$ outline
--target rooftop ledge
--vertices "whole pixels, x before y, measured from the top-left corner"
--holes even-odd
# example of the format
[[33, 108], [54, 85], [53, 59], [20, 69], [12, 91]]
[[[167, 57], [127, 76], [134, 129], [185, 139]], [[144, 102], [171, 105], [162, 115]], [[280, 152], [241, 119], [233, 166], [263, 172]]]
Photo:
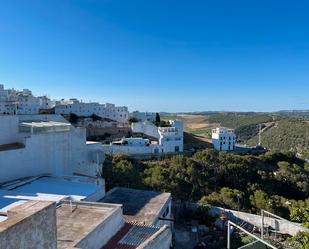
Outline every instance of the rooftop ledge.
[[0, 144], [0, 151], [5, 151], [12, 150], [21, 149], [25, 148], [25, 145], [21, 143], [16, 142], [14, 143], [4, 144]]

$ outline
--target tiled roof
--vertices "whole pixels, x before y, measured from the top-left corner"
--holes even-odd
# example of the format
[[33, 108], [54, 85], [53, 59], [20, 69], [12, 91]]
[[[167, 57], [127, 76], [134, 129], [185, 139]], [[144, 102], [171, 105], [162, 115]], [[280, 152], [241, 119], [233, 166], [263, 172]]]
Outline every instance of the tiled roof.
[[130, 223], [126, 222], [124, 226], [122, 227], [102, 249], [135, 249], [144, 242], [148, 239], [160, 229], [159, 227], [151, 226], [145, 226], [135, 223]]

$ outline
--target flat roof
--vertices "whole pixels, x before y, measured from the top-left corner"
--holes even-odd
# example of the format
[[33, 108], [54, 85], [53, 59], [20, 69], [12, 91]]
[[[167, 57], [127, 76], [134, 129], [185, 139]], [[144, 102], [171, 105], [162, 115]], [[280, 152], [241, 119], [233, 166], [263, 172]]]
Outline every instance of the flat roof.
[[72, 205], [68, 202], [66, 202], [57, 207], [56, 211], [57, 219], [57, 249], [72, 248], [80, 241], [98, 226], [102, 223], [112, 214], [122, 206], [118, 205], [114, 205], [101, 203], [73, 202]]
[[117, 187], [109, 191], [106, 195], [100, 202], [122, 204], [123, 206], [123, 213], [126, 221], [131, 222], [136, 222], [140, 224], [151, 225], [157, 217], [164, 206], [169, 201], [171, 197], [171, 193], [163, 193], [154, 191], [150, 191], [133, 189], [127, 188]]
[[94, 193], [101, 190], [104, 186], [96, 184], [97, 183], [86, 181], [90, 179], [83, 177], [53, 177], [46, 176], [22, 181], [15, 181], [10, 184], [6, 184], [4, 188], [0, 188], [0, 211], [5, 211], [16, 205], [23, 203], [26, 200], [31, 200], [58, 201], [62, 200], [68, 197], [74, 200], [81, 200]]
[[71, 178], [72, 177], [64, 178], [46, 177], [42, 177], [14, 188], [15, 191], [22, 193], [43, 193], [60, 195], [73, 197], [73, 199], [80, 200], [94, 193], [102, 187], [102, 185], [98, 185], [94, 183], [80, 181], [84, 178], [77, 177]]

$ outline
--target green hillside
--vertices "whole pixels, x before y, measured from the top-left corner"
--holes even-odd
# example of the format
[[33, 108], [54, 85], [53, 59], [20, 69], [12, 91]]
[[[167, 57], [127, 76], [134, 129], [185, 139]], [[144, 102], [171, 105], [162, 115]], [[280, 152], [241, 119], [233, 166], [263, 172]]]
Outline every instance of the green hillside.
[[276, 117], [276, 115], [265, 113], [251, 113], [253, 112], [245, 113], [232, 113], [226, 112], [228, 113], [221, 113], [211, 116], [208, 118], [208, 122], [213, 123], [220, 123], [221, 126], [232, 128], [236, 129], [245, 126], [252, 125], [261, 123], [265, 123], [273, 121]]
[[271, 150], [288, 151], [293, 151], [307, 158], [309, 154], [309, 129], [308, 112], [282, 112], [278, 113], [220, 113], [209, 117], [207, 122], [214, 123], [218, 123], [222, 126], [225, 126], [230, 128], [234, 128], [236, 133], [238, 142], [252, 145], [256, 145], [258, 141], [259, 124], [261, 124], [262, 131], [262, 145]]
[[[308, 121], [297, 120], [291, 119], [284, 119], [276, 122], [274, 126], [264, 131], [261, 135], [262, 141], [262, 145], [273, 150], [288, 151], [292, 151], [300, 153], [305, 153], [309, 151], [309, 125]], [[252, 145], [257, 144], [257, 136], [253, 136], [255, 137], [248, 139], [248, 144]]]

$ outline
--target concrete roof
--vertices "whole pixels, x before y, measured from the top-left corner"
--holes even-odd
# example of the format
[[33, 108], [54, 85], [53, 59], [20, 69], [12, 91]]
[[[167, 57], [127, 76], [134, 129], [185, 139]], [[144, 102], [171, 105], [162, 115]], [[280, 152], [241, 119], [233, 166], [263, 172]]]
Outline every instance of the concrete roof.
[[70, 202], [66, 202], [57, 207], [56, 211], [57, 219], [57, 239], [58, 249], [67, 248], [72, 248], [86, 236], [98, 226], [104, 222], [108, 217], [122, 207], [119, 205], [115, 205], [100, 203], [78, 202], [73, 202], [71, 207]]
[[27, 179], [20, 179], [4, 185], [0, 189], [0, 211], [6, 211], [15, 206], [23, 203], [27, 200], [59, 201], [68, 197], [69, 197], [75, 200], [80, 200], [100, 190], [102, 186], [92, 182], [87, 182], [88, 178], [76, 176], [66, 177], [49, 177], [45, 176], [43, 177], [39, 177]]
[[50, 177], [43, 177], [35, 180], [34, 181], [28, 182], [24, 184], [14, 188], [14, 191], [21, 193], [36, 193], [34, 194], [41, 193], [52, 194], [56, 195], [69, 196], [76, 200], [80, 200], [96, 192], [101, 186], [94, 183], [88, 182], [82, 182], [83, 177], [68, 177], [64, 178]]
[[160, 212], [167, 202], [169, 202], [171, 195], [170, 193], [164, 193], [152, 191], [139, 190], [127, 188], [117, 187], [107, 193], [106, 196], [99, 202], [122, 204], [123, 206], [123, 213], [126, 221], [133, 222], [138, 222], [139, 224], [152, 225], [153, 223], [160, 213]]

